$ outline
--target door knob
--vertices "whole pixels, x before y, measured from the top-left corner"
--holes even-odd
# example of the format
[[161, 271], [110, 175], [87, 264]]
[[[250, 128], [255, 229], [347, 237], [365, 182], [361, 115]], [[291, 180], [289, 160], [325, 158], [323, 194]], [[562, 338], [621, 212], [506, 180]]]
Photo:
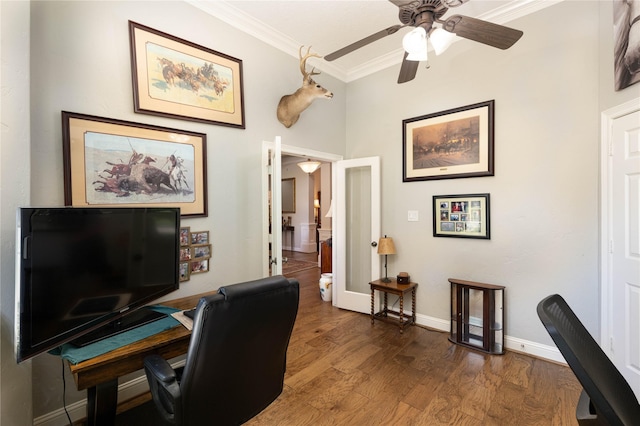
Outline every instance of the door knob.
[[374, 242], [371, 242], [371, 246], [375, 248], [376, 246], [377, 248], [378, 243], [376, 241], [372, 241]]

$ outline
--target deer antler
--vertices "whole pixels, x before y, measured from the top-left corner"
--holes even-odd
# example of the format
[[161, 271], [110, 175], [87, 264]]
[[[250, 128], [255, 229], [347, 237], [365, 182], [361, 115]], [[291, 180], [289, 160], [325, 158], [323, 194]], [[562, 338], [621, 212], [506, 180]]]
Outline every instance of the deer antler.
[[302, 52], [303, 46], [301, 46], [299, 50], [300, 64], [300, 70], [303, 75], [304, 79], [308, 79], [312, 77], [311, 76], [320, 74], [320, 72], [314, 72], [315, 68], [314, 66], [310, 72], [306, 72], [306, 62], [310, 57], [314, 57], [321, 58], [320, 54], [310, 53], [311, 49], [311, 45], [307, 50], [307, 52], [303, 57]]

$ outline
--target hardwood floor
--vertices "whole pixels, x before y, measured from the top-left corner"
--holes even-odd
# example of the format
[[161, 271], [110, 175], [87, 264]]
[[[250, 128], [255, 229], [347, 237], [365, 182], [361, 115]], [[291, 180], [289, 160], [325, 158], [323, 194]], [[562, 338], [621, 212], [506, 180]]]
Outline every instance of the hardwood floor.
[[[509, 351], [504, 355], [487, 355], [448, 342], [448, 334], [416, 326], [408, 327], [402, 336], [395, 325], [379, 322], [371, 325], [369, 316], [339, 309], [321, 300], [318, 284], [320, 273], [317, 268], [293, 274], [301, 283], [300, 307], [289, 348], [284, 390], [277, 400], [245, 425], [251, 426], [352, 425], [403, 425], [576, 425], [575, 408], [581, 387], [568, 367]], [[151, 423], [142, 406], [124, 413], [119, 424], [142, 426]], [[286, 252], [285, 256], [302, 260], [313, 260], [316, 255]]]
[[[419, 327], [408, 327], [402, 336], [394, 325], [378, 322], [371, 326], [369, 316], [332, 307], [330, 302], [323, 302], [318, 292], [319, 269], [312, 269], [295, 274], [301, 285], [300, 308], [289, 348], [284, 390], [280, 397], [246, 425], [542, 425], [576, 425], [575, 408], [581, 387], [568, 367], [509, 351], [503, 356], [487, 355], [448, 342], [448, 334]], [[305, 260], [305, 255], [288, 252], [285, 256]]]

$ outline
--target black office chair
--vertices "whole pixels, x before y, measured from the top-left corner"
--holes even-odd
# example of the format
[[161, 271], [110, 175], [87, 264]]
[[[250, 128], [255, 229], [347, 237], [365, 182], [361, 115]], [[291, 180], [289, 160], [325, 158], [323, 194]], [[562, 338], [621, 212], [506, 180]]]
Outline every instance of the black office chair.
[[579, 425], [640, 425], [640, 405], [633, 391], [626, 380], [592, 337], [562, 297], [556, 294], [547, 297], [538, 303], [537, 310], [538, 316], [579, 381], [583, 388], [576, 411], [576, 415]]
[[160, 355], [153, 355], [144, 359], [145, 370], [156, 407], [167, 422], [174, 425], [240, 425], [259, 413], [276, 399], [282, 391], [286, 364], [286, 353], [297, 313], [299, 300], [299, 284], [297, 280], [278, 276], [223, 287], [214, 295], [202, 298], [197, 305], [192, 334], [183, 371], [176, 373]]

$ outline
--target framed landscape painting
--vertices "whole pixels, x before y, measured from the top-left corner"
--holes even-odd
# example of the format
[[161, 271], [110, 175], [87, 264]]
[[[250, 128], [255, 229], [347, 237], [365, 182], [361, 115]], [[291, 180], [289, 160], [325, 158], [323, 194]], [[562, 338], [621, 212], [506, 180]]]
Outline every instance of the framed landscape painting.
[[182, 217], [207, 216], [206, 163], [206, 134], [198, 133], [62, 111], [64, 188], [65, 205], [71, 206], [150, 207], [180, 207]]
[[403, 182], [487, 176], [494, 176], [494, 100], [484, 102], [403, 120]]
[[135, 112], [215, 124], [245, 129], [243, 91], [242, 61], [233, 57], [179, 38], [134, 22], [129, 21], [129, 29]]

